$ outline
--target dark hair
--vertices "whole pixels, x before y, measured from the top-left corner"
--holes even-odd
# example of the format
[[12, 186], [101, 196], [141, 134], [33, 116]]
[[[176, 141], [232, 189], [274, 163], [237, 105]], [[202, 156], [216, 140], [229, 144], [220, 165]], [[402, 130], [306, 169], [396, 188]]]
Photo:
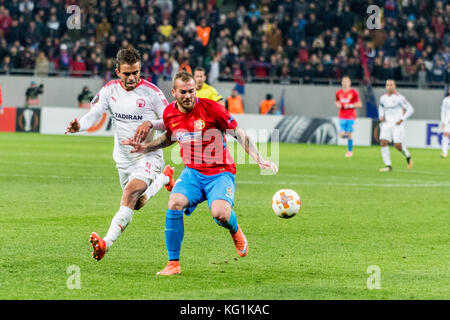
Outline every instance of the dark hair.
[[123, 64], [133, 65], [134, 64], [141, 61], [141, 58], [140, 53], [137, 49], [133, 48], [125, 48], [127, 49], [122, 49], [117, 53], [116, 60], [116, 67], [120, 72], [120, 66]]
[[272, 98], [272, 94], [268, 93], [267, 95], [266, 93], [266, 100], [271, 100]]
[[194, 69], [194, 73], [197, 71], [202, 71], [200, 72], [206, 73], [206, 72], [205, 68], [201, 67], [197, 67]]
[[180, 79], [184, 82], [187, 82], [191, 80], [191, 79], [195, 81], [194, 76], [190, 73], [184, 70], [183, 70], [176, 73], [173, 79], [173, 87], [175, 90], [175, 84], [176, 80]]

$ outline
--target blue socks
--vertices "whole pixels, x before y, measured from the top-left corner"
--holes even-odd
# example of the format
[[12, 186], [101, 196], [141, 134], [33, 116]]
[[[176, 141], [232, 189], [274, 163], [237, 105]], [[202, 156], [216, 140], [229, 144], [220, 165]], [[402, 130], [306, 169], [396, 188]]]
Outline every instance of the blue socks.
[[167, 209], [166, 214], [165, 231], [166, 245], [168, 252], [169, 260], [179, 260], [180, 256], [181, 244], [184, 236], [184, 232], [183, 211], [179, 211]]
[[[165, 230], [166, 245], [168, 253], [169, 260], [179, 260], [180, 258], [181, 245], [183, 240], [184, 234], [183, 211], [179, 211], [167, 209], [166, 213]], [[215, 222], [222, 227], [226, 228], [233, 234], [237, 232], [238, 228], [238, 224], [236, 214], [232, 209], [229, 219], [227, 223], [223, 224], [214, 218]]]
[[223, 224], [214, 218], [215, 221], [218, 225], [227, 229], [233, 234], [237, 232], [238, 228], [237, 218], [235, 213], [234, 210], [231, 210], [230, 218], [229, 219], [227, 223]]
[[349, 139], [348, 142], [348, 151], [352, 151], [353, 147], [353, 139]]

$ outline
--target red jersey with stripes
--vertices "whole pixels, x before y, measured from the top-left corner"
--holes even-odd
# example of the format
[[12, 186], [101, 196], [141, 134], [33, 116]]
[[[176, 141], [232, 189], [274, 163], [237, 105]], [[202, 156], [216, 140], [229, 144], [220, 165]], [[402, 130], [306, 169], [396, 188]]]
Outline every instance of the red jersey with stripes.
[[344, 108], [345, 105], [354, 104], [360, 101], [359, 95], [357, 91], [353, 89], [348, 89], [350, 90], [345, 91], [341, 89], [336, 92], [336, 101], [340, 102], [341, 107], [339, 110], [339, 119], [356, 119], [356, 112], [354, 108]]
[[185, 165], [190, 168], [194, 169], [205, 175], [212, 175], [227, 172], [236, 173], [236, 166], [227, 146], [226, 139], [226, 130], [235, 130], [238, 125], [235, 120], [223, 106], [212, 100], [204, 98], [196, 98], [196, 102], [192, 111], [185, 113], [180, 112], [176, 106], [176, 101], [168, 105], [164, 111], [163, 118], [166, 129], [166, 132], [171, 139], [178, 141], [181, 149], [180, 154]]

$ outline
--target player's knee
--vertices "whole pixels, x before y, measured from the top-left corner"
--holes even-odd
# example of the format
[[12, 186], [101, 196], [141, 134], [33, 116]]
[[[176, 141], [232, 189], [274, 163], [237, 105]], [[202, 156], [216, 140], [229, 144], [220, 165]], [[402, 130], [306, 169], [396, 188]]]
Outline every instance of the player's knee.
[[228, 222], [230, 215], [231, 211], [231, 207], [227, 202], [224, 204], [220, 203], [212, 205], [211, 208], [211, 213], [214, 219], [215, 219], [221, 223], [225, 223]]
[[394, 146], [398, 151], [402, 151], [402, 144], [400, 143], [395, 143]]
[[139, 198], [142, 194], [143, 191], [139, 189], [127, 188], [125, 188], [122, 195], [122, 202], [128, 204], [135, 203]]
[[174, 210], [179, 211], [183, 210], [188, 206], [189, 202], [189, 201], [184, 195], [178, 194], [171, 194], [169, 198], [168, 208], [171, 210]]

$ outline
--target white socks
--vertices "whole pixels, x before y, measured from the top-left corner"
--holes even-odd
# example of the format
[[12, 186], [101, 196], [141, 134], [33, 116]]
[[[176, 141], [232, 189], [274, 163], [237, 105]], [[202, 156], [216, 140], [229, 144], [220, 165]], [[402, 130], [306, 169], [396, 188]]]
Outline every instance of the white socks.
[[170, 179], [170, 178], [165, 175], [161, 173], [158, 176], [150, 185], [143, 194], [144, 195], [147, 197], [147, 201], [151, 198], [165, 185], [169, 183]]
[[408, 150], [404, 144], [402, 144], [402, 153], [406, 158], [410, 158], [410, 154]]
[[442, 153], [444, 156], [448, 155], [448, 149], [449, 141], [449, 137], [444, 135], [442, 135], [442, 141], [441, 143]]
[[[109, 249], [122, 233], [130, 222], [132, 221], [134, 210], [122, 205], [112, 220], [110, 227], [104, 239], [107, 249]], [[154, 196], [163, 186], [169, 183], [170, 178], [161, 173], [150, 185], [143, 194], [147, 197], [147, 200]]]
[[112, 221], [109, 229], [107, 234], [104, 239], [105, 240], [107, 249], [109, 249], [122, 233], [131, 221], [133, 216], [133, 210], [125, 206], [121, 206], [119, 210], [114, 217]]
[[384, 146], [386, 147], [381, 147], [381, 154], [384, 162], [386, 166], [391, 166], [390, 152], [389, 147], [390, 146]]

